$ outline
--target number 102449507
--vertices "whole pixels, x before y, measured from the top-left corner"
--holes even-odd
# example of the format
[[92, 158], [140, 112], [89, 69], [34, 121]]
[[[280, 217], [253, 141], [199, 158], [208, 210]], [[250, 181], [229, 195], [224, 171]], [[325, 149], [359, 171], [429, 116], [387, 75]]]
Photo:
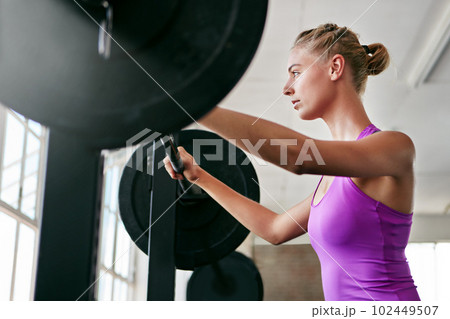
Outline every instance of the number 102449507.
[[437, 314], [438, 306], [425, 306], [419, 305], [417, 306], [412, 305], [408, 306], [372, 306], [372, 315], [382, 316], [385, 315], [391, 316], [394, 315], [409, 315], [413, 316], [413, 315], [417, 316], [419, 315], [434, 316]]

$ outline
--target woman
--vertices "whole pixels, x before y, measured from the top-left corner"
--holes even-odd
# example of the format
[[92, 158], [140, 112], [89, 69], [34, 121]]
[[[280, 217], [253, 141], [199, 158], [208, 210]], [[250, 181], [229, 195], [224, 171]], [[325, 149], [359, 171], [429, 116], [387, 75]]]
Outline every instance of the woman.
[[[325, 24], [299, 34], [290, 52], [287, 65], [289, 77], [283, 90], [285, 95], [289, 96], [299, 117], [304, 120], [323, 119], [329, 128], [334, 140], [330, 141], [312, 139], [323, 161], [298, 161], [300, 150], [308, 137], [290, 129], [263, 119], [256, 121], [255, 117], [217, 107], [199, 122], [225, 138], [236, 140], [236, 146], [250, 152], [241, 140], [248, 139], [253, 146], [261, 139], [266, 140], [256, 154], [265, 160], [282, 167], [296, 174], [318, 174], [322, 177], [315, 191], [304, 200], [280, 215], [242, 196], [203, 170], [183, 148], [179, 148], [185, 166], [184, 177], [201, 187], [238, 220], [255, 234], [276, 245], [280, 244], [308, 232], [313, 246], [320, 259], [325, 300], [420, 300], [404, 253], [412, 222], [414, 176], [413, 169], [415, 154], [414, 144], [406, 134], [394, 131], [381, 131], [372, 124], [365, 111], [361, 99], [368, 76], [380, 74], [389, 65], [389, 56], [385, 47], [379, 43], [363, 46], [359, 43], [357, 35], [349, 29], [332, 24]], [[184, 178], [174, 172], [166, 157], [166, 169], [172, 178]], [[275, 139], [289, 141], [283, 146], [270, 144], [270, 140]], [[280, 147], [287, 147], [287, 158], [283, 161]], [[298, 141], [297, 145], [292, 145], [292, 139]]]

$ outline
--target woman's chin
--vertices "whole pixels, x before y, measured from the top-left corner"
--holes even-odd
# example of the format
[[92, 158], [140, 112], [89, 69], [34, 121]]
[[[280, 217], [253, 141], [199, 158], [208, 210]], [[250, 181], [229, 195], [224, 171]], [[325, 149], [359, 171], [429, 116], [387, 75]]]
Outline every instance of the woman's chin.
[[305, 112], [302, 112], [301, 108], [298, 112], [298, 116], [301, 120], [310, 121], [317, 119], [319, 117], [312, 115], [314, 114], [309, 114]]

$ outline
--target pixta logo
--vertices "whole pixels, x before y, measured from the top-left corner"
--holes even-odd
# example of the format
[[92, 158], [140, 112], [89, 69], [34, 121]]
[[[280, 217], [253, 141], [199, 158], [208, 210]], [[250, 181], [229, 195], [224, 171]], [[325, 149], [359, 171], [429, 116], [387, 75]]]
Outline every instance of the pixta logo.
[[[221, 138], [213, 139], [192, 139], [192, 155], [198, 165], [201, 165], [203, 159], [209, 161], [219, 161], [223, 162], [226, 160], [228, 165], [246, 165], [250, 164], [250, 157], [255, 160], [253, 164], [262, 166], [266, 166], [267, 162], [263, 160], [259, 150], [267, 143], [271, 146], [279, 146], [279, 163], [274, 163], [282, 166], [288, 164], [288, 147], [297, 146], [298, 140], [294, 139], [260, 139], [253, 143], [248, 139], [230, 139], [228, 149], [227, 155], [225, 155], [224, 140]], [[169, 136], [165, 136], [158, 132], [154, 132], [149, 129], [145, 129], [126, 141], [127, 149], [127, 157], [132, 158], [127, 165], [132, 168], [151, 175], [153, 166], [150, 162], [153, 154], [151, 154], [154, 149], [160, 147], [169, 140]], [[318, 165], [326, 165], [313, 139], [306, 139], [303, 144], [295, 161], [295, 165], [302, 165], [305, 161], [314, 161], [309, 152], [313, 155]], [[237, 163], [237, 155], [234, 145], [240, 145], [250, 154], [241, 163]], [[134, 145], [143, 145], [138, 148], [133, 158], [131, 153]], [[162, 159], [156, 167], [159, 169], [164, 166]], [[148, 159], [144, 168], [144, 158]], [[209, 153], [204, 152], [206, 146]], [[171, 151], [170, 147], [165, 151]], [[215, 151], [211, 152], [212, 148]]]
[[[163, 142], [168, 142], [166, 141], [170, 138], [160, 133], [146, 128], [141, 131], [126, 141], [126, 156], [130, 159], [127, 164], [127, 166], [134, 169], [153, 176], [153, 165], [151, 164], [153, 156], [153, 150], [162, 146], [163, 146]], [[133, 150], [135, 145], [140, 145], [135, 152], [135, 156], [133, 156]], [[158, 169], [165, 165], [162, 160], [158, 164]]]

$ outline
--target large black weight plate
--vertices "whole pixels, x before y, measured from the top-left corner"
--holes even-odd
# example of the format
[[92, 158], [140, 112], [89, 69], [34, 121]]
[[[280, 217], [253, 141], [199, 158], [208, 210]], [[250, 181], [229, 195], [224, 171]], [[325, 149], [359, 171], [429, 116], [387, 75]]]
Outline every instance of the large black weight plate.
[[217, 262], [217, 265], [208, 265], [196, 268], [188, 282], [186, 299], [189, 301], [261, 301], [263, 298], [263, 283], [259, 272], [252, 260], [238, 252], [234, 252]]
[[[203, 0], [112, 0], [113, 14], [112, 36], [135, 60], [139, 66], [112, 40], [111, 45], [111, 56], [107, 61], [98, 54], [99, 28], [77, 4], [83, 7], [98, 23], [105, 18], [105, 9], [97, 5], [102, 1], [92, 0], [2, 0], [1, 5], [1, 19], [0, 98], [1, 102], [28, 117], [51, 127], [73, 133], [85, 140], [94, 148], [112, 148], [125, 146], [126, 141], [145, 128], [164, 133], [177, 131], [190, 123], [205, 114], [226, 96], [243, 74], [255, 54], [264, 26], [267, 8], [267, 0], [223, 0], [219, 1]], [[168, 96], [164, 90], [180, 104], [182, 109]], [[149, 75], [160, 84], [155, 83]]]
[[[250, 232], [212, 199], [209, 197], [195, 204], [184, 205], [181, 199], [176, 205], [176, 232], [175, 257], [176, 267], [180, 269], [190, 269], [213, 262], [222, 258], [236, 249]], [[207, 160], [204, 155], [217, 153], [215, 146], [201, 146], [201, 157], [195, 159], [205, 170], [238, 192], [255, 201], [259, 201], [259, 189], [256, 172], [251, 164], [242, 164], [247, 157], [244, 152], [225, 141], [215, 134], [210, 132], [197, 130], [186, 130], [178, 133], [178, 145], [183, 146], [188, 152], [193, 153], [193, 139], [213, 139], [222, 141], [222, 150], [223, 156], [221, 160]], [[146, 145], [143, 150], [136, 151], [124, 168], [119, 187], [119, 200], [120, 214], [126, 229], [132, 239], [143, 252], [147, 253], [148, 245], [149, 209], [150, 197], [149, 191], [150, 175], [135, 169], [137, 153], [151, 154], [152, 145]], [[230, 157], [234, 160], [234, 156], [229, 155], [230, 148], [236, 155], [235, 159], [236, 165], [228, 165]], [[139, 167], [145, 172], [148, 158], [144, 158]], [[158, 187], [156, 179], [152, 187]], [[150, 158], [150, 162], [155, 159]]]

